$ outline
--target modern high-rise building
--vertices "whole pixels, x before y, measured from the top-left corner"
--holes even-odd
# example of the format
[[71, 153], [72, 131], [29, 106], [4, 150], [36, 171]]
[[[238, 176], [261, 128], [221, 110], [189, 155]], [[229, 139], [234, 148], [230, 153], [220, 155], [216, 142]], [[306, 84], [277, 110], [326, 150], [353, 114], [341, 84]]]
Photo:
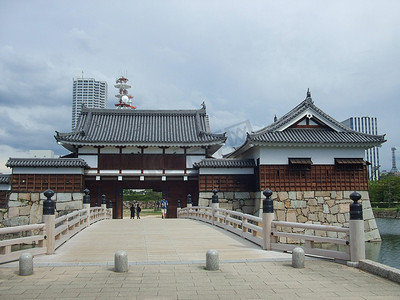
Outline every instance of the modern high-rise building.
[[[342, 123], [346, 126], [358, 132], [374, 135], [378, 135], [377, 122], [377, 117], [351, 117], [343, 122]], [[372, 164], [368, 166], [368, 174], [370, 180], [378, 180], [380, 177], [379, 150], [378, 146], [365, 150], [365, 160]]]
[[97, 81], [92, 78], [73, 78], [73, 87], [72, 110], [72, 130], [74, 130], [76, 126], [81, 113], [82, 105], [89, 108], [106, 108], [107, 104], [107, 83], [104, 81]]

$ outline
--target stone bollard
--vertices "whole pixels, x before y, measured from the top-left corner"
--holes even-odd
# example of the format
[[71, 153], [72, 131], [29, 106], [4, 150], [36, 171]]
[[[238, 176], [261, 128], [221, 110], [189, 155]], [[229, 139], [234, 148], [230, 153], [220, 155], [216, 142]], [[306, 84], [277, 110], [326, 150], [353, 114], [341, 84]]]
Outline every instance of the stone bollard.
[[22, 253], [19, 259], [19, 275], [21, 276], [25, 276], [32, 275], [33, 273], [33, 258], [31, 253]]
[[218, 270], [219, 270], [219, 255], [217, 250], [211, 249], [212, 250], [208, 250], [206, 254], [206, 269], [211, 271]]
[[187, 197], [187, 207], [190, 208], [192, 207], [192, 201], [191, 194], [188, 194]]
[[292, 256], [292, 267], [297, 268], [304, 268], [305, 260], [305, 254], [304, 250], [300, 247], [297, 247], [293, 249]]
[[115, 271], [116, 272], [128, 272], [128, 257], [126, 252], [122, 250], [120, 250], [115, 253], [114, 261]]

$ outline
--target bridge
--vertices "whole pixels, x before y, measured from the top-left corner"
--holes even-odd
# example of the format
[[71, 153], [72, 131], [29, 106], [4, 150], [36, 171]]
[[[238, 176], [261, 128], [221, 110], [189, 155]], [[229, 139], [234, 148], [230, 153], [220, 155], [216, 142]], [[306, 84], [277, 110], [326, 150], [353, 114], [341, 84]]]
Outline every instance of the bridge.
[[[265, 231], [264, 219], [211, 207], [188, 207], [178, 212], [179, 219], [163, 219], [159, 216], [145, 217], [138, 219], [110, 219], [111, 213], [105, 208], [88, 206], [79, 211], [54, 219], [54, 215], [46, 215], [44, 219], [50, 224], [27, 225], [23, 230], [37, 231], [39, 226], [42, 230], [36, 235], [18, 238], [17, 242], [35, 240], [38, 245], [34, 259], [34, 273], [29, 276], [19, 276], [17, 261], [0, 265], [0, 298], [14, 299], [53, 298], [76, 298], [95, 299], [119, 297], [133, 299], [159, 298], [164, 299], [285, 299], [303, 298], [334, 299], [353, 298], [357, 299], [372, 298], [396, 299], [400, 293], [400, 284], [355, 268], [349, 267], [344, 264], [333, 263], [331, 259], [307, 258], [305, 268], [293, 268], [291, 264], [291, 254], [280, 251], [265, 251], [258, 241]], [[119, 273], [114, 270], [114, 253], [122, 249], [128, 254], [129, 272]], [[217, 249], [221, 264], [217, 271], [205, 270], [205, 255], [209, 249]], [[272, 235], [285, 236], [288, 232], [279, 232], [278, 227], [302, 225], [270, 221]], [[2, 240], [0, 244], [3, 256], [19, 252], [10, 250], [10, 240]], [[16, 229], [2, 228], [0, 233]], [[275, 247], [276, 242], [269, 242], [269, 247]], [[49, 242], [49, 236], [54, 236], [54, 242]], [[305, 241], [313, 238], [306, 234]], [[327, 226], [326, 230], [337, 230]], [[337, 241], [329, 237], [330, 242]]]

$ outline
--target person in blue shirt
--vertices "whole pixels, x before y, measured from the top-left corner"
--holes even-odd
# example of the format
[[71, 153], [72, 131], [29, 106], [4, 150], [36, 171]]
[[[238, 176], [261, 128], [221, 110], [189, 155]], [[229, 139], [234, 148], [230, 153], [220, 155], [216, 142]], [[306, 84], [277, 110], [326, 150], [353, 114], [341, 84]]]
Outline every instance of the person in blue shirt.
[[166, 217], [168, 202], [165, 198], [165, 197], [160, 201], [160, 205], [162, 214], [162, 219], [165, 219]]

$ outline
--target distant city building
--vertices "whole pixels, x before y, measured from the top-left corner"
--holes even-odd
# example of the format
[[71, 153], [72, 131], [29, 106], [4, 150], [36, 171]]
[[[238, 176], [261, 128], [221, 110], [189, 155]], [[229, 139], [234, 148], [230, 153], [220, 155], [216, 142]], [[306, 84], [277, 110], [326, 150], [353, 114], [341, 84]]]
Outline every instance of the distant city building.
[[73, 83], [73, 89], [72, 112], [72, 130], [74, 130], [77, 124], [79, 118], [81, 114], [82, 105], [88, 108], [106, 108], [107, 104], [107, 83], [103, 81], [97, 81], [92, 78], [74, 78]]
[[[342, 123], [346, 126], [358, 132], [364, 133], [372, 135], [378, 135], [377, 122], [377, 117], [351, 117], [343, 122]], [[365, 151], [365, 160], [371, 163], [368, 167], [368, 174], [370, 180], [378, 180], [380, 177], [379, 147], [373, 147]]]

